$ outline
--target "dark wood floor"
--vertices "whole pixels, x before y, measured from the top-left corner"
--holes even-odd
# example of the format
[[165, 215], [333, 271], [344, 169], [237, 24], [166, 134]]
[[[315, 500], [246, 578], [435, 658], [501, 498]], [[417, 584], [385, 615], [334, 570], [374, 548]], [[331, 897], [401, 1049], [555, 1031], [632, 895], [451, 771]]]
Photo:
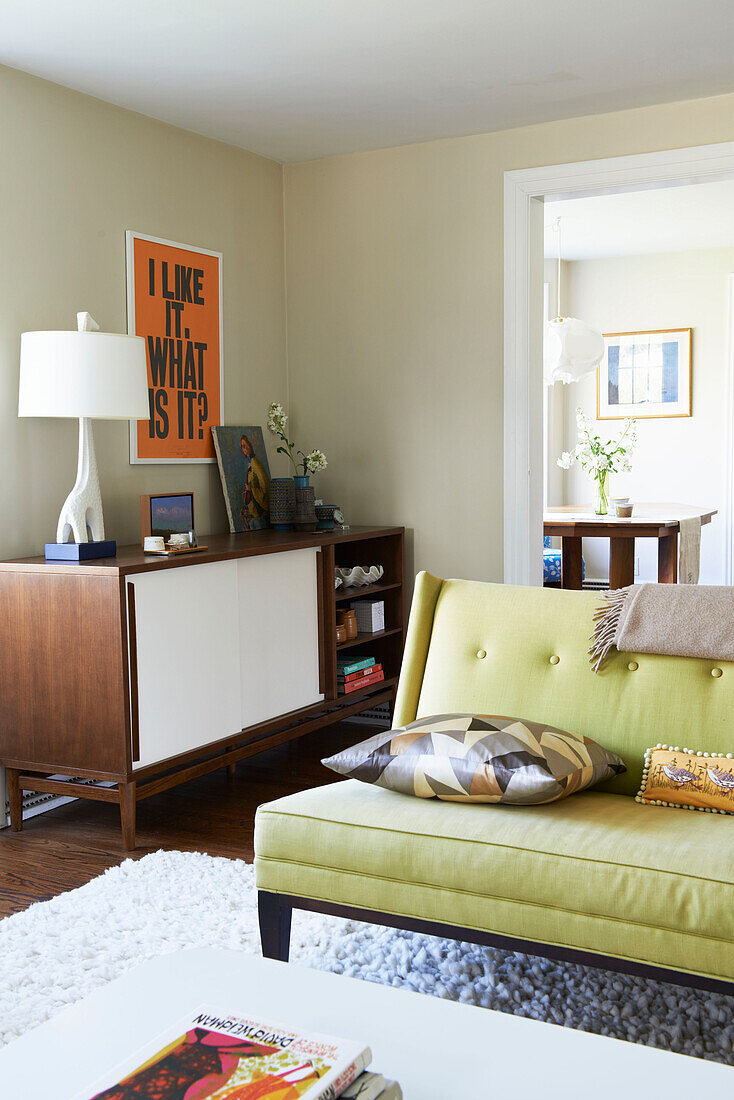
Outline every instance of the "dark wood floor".
[[81, 800], [28, 820], [20, 834], [0, 829], [0, 918], [24, 909], [29, 905], [80, 885], [127, 858], [138, 858], [157, 850], [193, 850], [251, 861], [253, 857], [253, 824], [256, 807], [262, 802], [341, 778], [321, 765], [320, 759], [373, 733], [366, 725], [340, 724], [241, 762], [232, 781], [224, 769], [137, 803], [137, 849], [127, 855], [122, 848], [118, 806]]

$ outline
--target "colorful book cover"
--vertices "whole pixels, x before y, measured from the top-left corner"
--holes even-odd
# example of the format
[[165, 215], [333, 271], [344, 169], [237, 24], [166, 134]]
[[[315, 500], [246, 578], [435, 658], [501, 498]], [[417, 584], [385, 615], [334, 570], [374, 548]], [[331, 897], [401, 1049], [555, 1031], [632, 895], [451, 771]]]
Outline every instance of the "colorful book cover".
[[353, 673], [345, 674], [338, 672], [338, 680], [342, 683], [348, 683], [365, 677], [374, 674], [382, 669], [382, 665], [379, 663]]
[[371, 1060], [370, 1049], [357, 1042], [318, 1035], [252, 1018], [221, 1013], [205, 1006], [176, 1023], [91, 1088], [78, 1095], [77, 1100], [334, 1100], [360, 1075]]
[[356, 690], [384, 680], [384, 673], [381, 669], [370, 675], [365, 677], [360, 680], [356, 680], [339, 686], [340, 692], [346, 694], [350, 693]]
[[338, 671], [346, 675], [369, 667], [375, 664], [375, 657], [361, 659], [363, 660], [351, 661], [346, 658], [338, 658]]

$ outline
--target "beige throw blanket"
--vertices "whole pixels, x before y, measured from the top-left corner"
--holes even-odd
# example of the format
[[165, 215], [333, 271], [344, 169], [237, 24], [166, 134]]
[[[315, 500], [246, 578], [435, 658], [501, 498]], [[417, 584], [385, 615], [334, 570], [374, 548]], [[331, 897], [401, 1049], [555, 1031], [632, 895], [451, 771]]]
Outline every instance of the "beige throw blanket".
[[678, 575], [680, 584], [698, 584], [700, 565], [701, 522], [700, 517], [679, 520], [679, 558]]
[[620, 651], [686, 656], [734, 662], [734, 587], [710, 586], [641, 584], [605, 593], [604, 602], [593, 615], [596, 625], [590, 640], [589, 659], [596, 673], [613, 645]]

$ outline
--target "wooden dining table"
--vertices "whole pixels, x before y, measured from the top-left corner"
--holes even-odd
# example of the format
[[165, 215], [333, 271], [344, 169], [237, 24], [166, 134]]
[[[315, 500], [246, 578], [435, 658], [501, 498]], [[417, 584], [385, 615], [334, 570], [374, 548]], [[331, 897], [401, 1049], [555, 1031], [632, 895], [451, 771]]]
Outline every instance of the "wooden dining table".
[[705, 510], [695, 506], [667, 503], [635, 503], [632, 518], [617, 518], [615, 514], [600, 516], [581, 506], [572, 505], [550, 508], [543, 515], [544, 536], [560, 537], [562, 541], [562, 588], [582, 589], [582, 538], [608, 538], [610, 543], [609, 588], [615, 589], [634, 584], [635, 538], [654, 538], [658, 540], [658, 583], [678, 583], [678, 539], [681, 519], [699, 517], [702, 525], [710, 523], [717, 510]]

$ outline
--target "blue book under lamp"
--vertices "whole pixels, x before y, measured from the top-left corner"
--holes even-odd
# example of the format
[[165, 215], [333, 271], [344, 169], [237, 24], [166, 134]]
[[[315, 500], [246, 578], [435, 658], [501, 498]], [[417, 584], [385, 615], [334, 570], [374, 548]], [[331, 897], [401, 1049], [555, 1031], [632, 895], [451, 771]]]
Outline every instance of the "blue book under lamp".
[[61, 510], [57, 528], [56, 543], [46, 543], [45, 558], [56, 560], [85, 560], [116, 555], [116, 541], [105, 539], [103, 514], [91, 419], [148, 420], [149, 416], [148, 386], [145, 343], [142, 337], [100, 332], [97, 324], [87, 312], [79, 312], [77, 316], [78, 330], [25, 332], [21, 338], [19, 398], [18, 416], [23, 417], [71, 417], [79, 419], [79, 449], [76, 481]]

